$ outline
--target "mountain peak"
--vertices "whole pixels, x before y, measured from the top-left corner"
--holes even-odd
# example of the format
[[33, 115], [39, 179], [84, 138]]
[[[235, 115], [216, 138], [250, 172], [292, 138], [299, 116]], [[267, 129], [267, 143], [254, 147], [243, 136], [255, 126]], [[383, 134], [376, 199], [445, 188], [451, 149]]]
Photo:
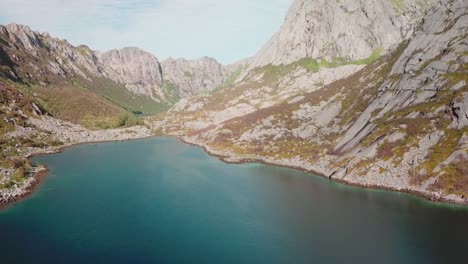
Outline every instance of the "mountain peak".
[[17, 32], [21, 31], [32, 32], [32, 31], [29, 26], [20, 24], [12, 23], [10, 23], [5, 26], [9, 31]]
[[367, 58], [377, 50], [388, 50], [394, 45], [409, 37], [425, 12], [435, 4], [437, 0], [416, 1], [418, 0], [396, 1], [376, 0], [372, 1], [350, 0], [329, 1], [323, 0], [295, 0], [289, 11], [282, 27], [258, 53], [253, 62], [253, 66], [263, 66], [269, 64], [288, 64], [303, 58], [321, 58], [329, 60], [338, 58], [348, 60], [355, 60]]

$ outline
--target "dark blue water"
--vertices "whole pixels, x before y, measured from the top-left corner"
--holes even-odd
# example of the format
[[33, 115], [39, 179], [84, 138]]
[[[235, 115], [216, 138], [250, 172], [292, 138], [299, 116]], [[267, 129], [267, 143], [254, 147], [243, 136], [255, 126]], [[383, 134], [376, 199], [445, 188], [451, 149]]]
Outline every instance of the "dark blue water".
[[77, 146], [59, 154], [38, 157], [34, 160], [48, 165], [50, 173], [33, 196], [0, 212], [0, 263], [426, 263], [468, 263], [468, 209], [435, 204], [404, 194], [361, 189], [331, 183], [324, 179], [288, 169], [256, 164], [229, 165], [209, 156], [199, 148], [184, 144], [172, 138], [156, 138], [137, 141]]

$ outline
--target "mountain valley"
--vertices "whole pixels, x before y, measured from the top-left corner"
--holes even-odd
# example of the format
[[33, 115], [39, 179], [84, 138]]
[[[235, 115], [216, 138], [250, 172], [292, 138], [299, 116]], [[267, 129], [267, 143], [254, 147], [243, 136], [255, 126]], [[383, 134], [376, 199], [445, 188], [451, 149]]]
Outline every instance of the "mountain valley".
[[27, 26], [12, 24], [0, 27], [0, 133], [2, 152], [0, 178], [0, 198], [14, 199], [15, 194], [24, 195], [20, 190], [28, 189], [35, 182], [34, 175], [38, 169], [30, 164], [27, 158], [34, 153], [53, 150], [78, 143], [139, 138], [155, 135], [172, 135], [199, 146], [229, 162], [258, 161], [301, 169], [336, 181], [354, 185], [414, 193], [429, 199], [468, 204], [468, 22], [468, 3], [461, 1], [410, 0], [406, 1], [366, 1], [352, 0], [326, 1], [295, 0], [279, 32], [254, 56], [229, 65], [223, 65], [209, 57], [193, 60], [167, 58], [161, 61], [150, 53], [134, 47], [101, 52], [83, 45], [77, 47], [47, 34], [33, 31]]

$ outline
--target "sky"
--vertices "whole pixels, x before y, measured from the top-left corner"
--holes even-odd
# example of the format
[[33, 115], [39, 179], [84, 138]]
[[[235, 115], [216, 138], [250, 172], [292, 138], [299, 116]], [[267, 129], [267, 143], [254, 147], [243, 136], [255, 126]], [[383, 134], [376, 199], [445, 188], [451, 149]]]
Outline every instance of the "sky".
[[154, 54], [161, 60], [168, 57], [194, 59], [204, 56], [212, 57], [226, 64], [254, 55], [280, 27], [293, 0], [127, 0], [0, 0], [0, 24], [16, 23], [30, 26], [33, 30], [50, 33], [54, 37], [66, 39], [74, 45], [86, 44], [93, 49], [102, 51], [131, 46], [141, 48]]

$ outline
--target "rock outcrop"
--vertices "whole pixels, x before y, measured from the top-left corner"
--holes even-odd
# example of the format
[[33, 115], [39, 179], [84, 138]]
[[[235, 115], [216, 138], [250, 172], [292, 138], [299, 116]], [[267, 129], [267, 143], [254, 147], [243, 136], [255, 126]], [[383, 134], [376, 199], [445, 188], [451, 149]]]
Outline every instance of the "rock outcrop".
[[210, 92], [216, 88], [220, 87], [224, 82], [229, 72], [225, 67], [214, 59], [208, 57], [204, 57], [197, 60], [175, 59], [171, 58], [167, 59], [162, 62], [162, 68], [164, 80], [172, 84], [178, 90], [180, 97], [186, 97], [202, 93]]
[[[468, 61], [466, 37], [468, 25], [468, 6], [456, 0], [452, 5], [443, 5], [427, 16], [423, 25], [411, 39], [407, 47], [401, 56], [396, 62], [389, 76], [395, 77], [389, 78], [379, 89], [379, 95], [358, 119], [336, 146], [336, 150], [341, 148], [350, 149], [365, 137], [365, 133], [360, 133], [373, 125], [372, 121], [381, 118], [389, 112], [395, 112], [401, 109], [427, 102], [437, 102], [442, 92], [449, 90], [458, 85], [465, 87], [464, 80], [455, 83], [451, 82], [459, 75], [465, 74], [464, 69]], [[456, 112], [455, 119], [461, 119], [461, 124], [464, 124], [463, 103], [453, 102], [454, 106], [459, 103], [461, 107], [455, 107], [456, 111], [460, 110], [460, 116]], [[374, 111], [378, 111], [377, 115], [371, 116]], [[455, 125], [462, 129], [464, 125]], [[443, 78], [451, 75], [452, 78]]]
[[145, 95], [157, 101], [166, 101], [166, 96], [162, 90], [163, 84], [163, 78], [161, 65], [156, 57], [149, 53], [137, 48], [129, 47], [118, 50], [113, 50], [102, 53], [99, 53], [98, 57], [105, 67], [107, 75], [110, 79], [122, 84], [135, 94]]
[[258, 53], [252, 63], [251, 67], [258, 67], [270, 64], [278, 65], [292, 63], [303, 58], [322, 58], [330, 61], [335, 59], [354, 60], [364, 59], [383, 51], [387, 50], [413, 34], [415, 25], [419, 23], [424, 13], [435, 4], [436, 0], [379, 1], [349, 0], [332, 1], [324, 0], [295, 0], [291, 7], [282, 27]]
[[7, 66], [9, 71], [18, 78], [30, 81], [36, 81], [43, 85], [54, 82], [58, 79], [72, 78], [73, 76], [89, 79], [94, 76], [106, 76], [100, 63], [92, 50], [85, 46], [74, 47], [65, 40], [54, 38], [46, 33], [39, 33], [31, 30], [28, 26], [14, 24], [10, 24], [5, 26], [0, 26], [0, 47], [3, 52], [2, 60], [11, 61], [11, 63], [2, 65], [3, 67]]

